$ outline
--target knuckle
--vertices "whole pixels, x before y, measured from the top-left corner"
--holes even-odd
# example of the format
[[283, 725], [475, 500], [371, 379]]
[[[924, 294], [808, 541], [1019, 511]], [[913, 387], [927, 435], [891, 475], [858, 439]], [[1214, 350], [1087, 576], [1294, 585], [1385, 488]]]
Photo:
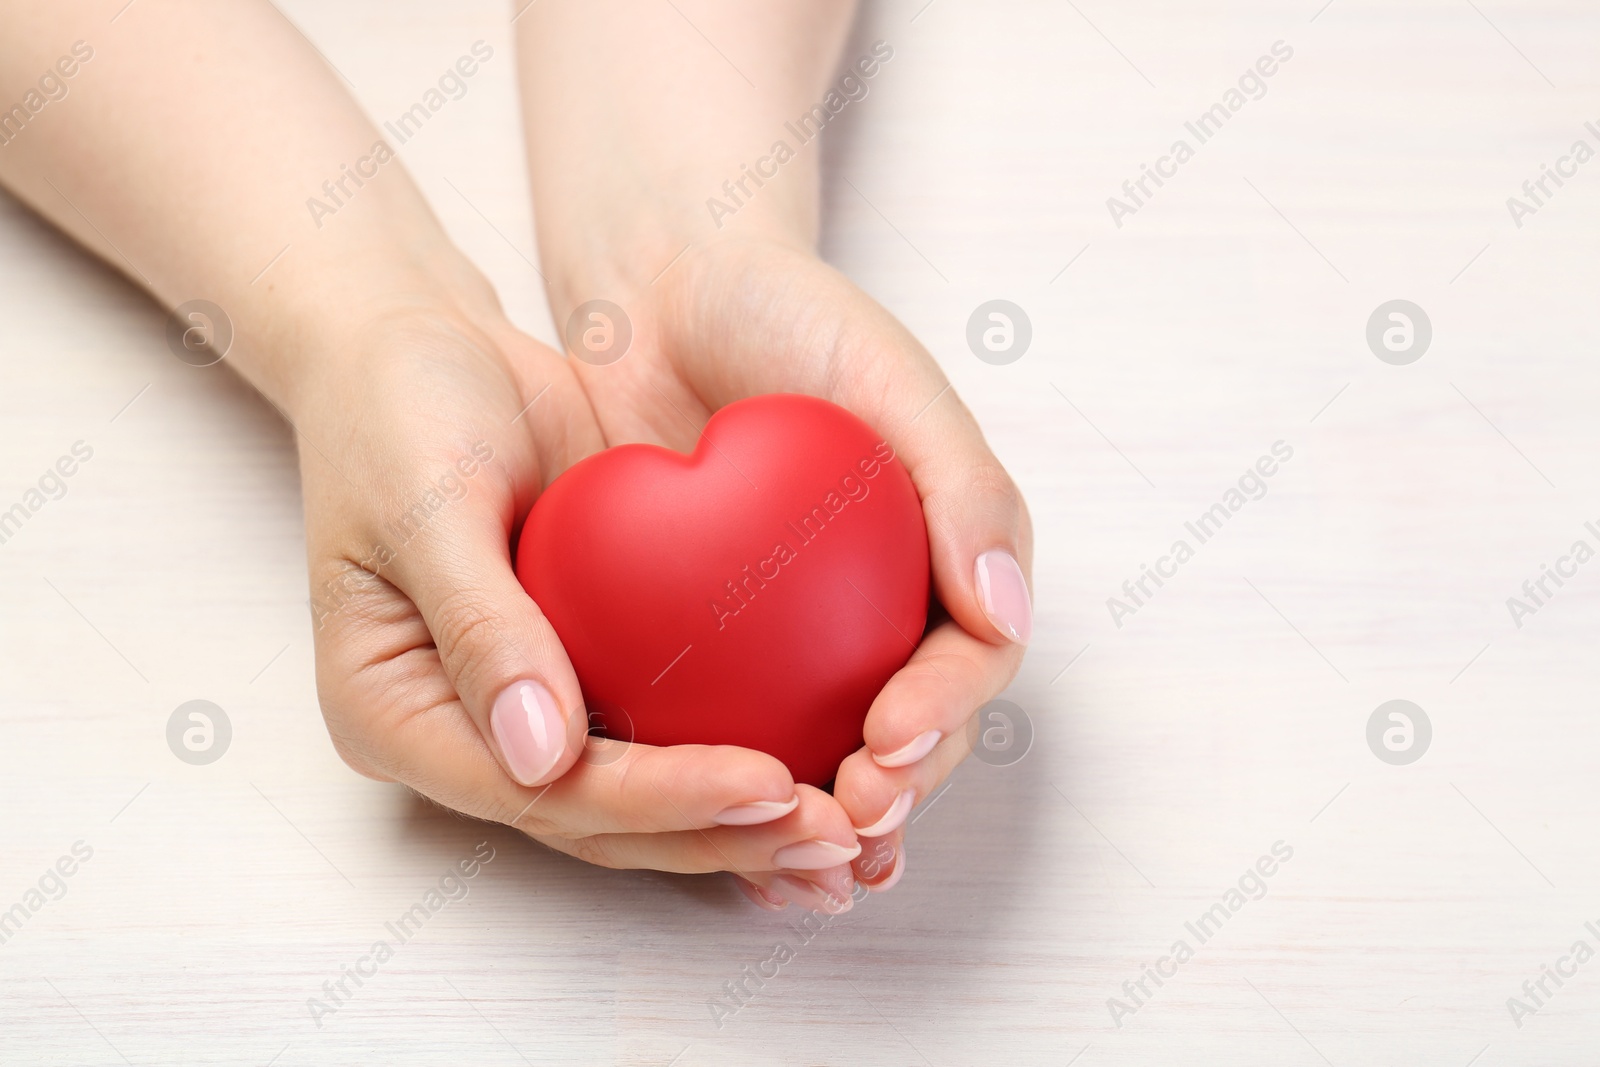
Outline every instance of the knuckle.
[[430, 633], [451, 676], [468, 688], [476, 681], [485, 680], [504, 641], [500, 619], [482, 595], [473, 591], [459, 590], [449, 594], [441, 601], [427, 621]]
[[802, 801], [795, 814], [799, 817], [794, 839], [814, 838], [854, 840], [853, 826], [839, 801], [817, 790], [815, 795], [807, 793], [802, 794]]
[[[895, 724], [907, 728], [923, 721], [932, 708], [936, 712], [990, 686], [982, 680], [985, 670], [983, 666], [965, 652], [922, 648], [916, 651], [907, 663], [890, 681], [894, 703], [886, 708], [879, 729]], [[922, 731], [914, 730], [908, 737]]]
[[847, 757], [841, 765], [835, 781], [834, 796], [855, 824], [866, 825], [878, 814], [870, 810], [874, 801], [884, 790], [890, 778], [871, 758], [867, 751], [863, 749]]
[[708, 780], [709, 763], [701, 758], [711, 750], [699, 745], [679, 745], [652, 753], [655, 758], [646, 760], [648, 767], [642, 765], [631, 770], [637, 803], [659, 809], [664, 823], [677, 823], [681, 805], [692, 804], [695, 797], [716, 786], [734, 789], [740, 784], [737, 772], [725, 764], [717, 764], [716, 782]]
[[534, 802], [526, 806], [519, 811], [504, 810], [493, 820], [509, 826], [531, 837], [539, 838], [559, 834], [560, 828], [549, 817], [538, 811], [537, 797]]
[[611, 789], [615, 797], [631, 797], [630, 789], [637, 788], [637, 780], [641, 775], [637, 768], [642, 755], [638, 749], [631, 746], [619, 757], [614, 759], [609, 765], [612, 778]]
[[965, 531], [974, 514], [1018, 535], [1028, 520], [1020, 492], [1009, 474], [996, 460], [990, 458], [959, 470], [959, 476], [941, 484], [925, 497], [925, 506], [931, 530], [939, 539], [954, 540]]
[[682, 795], [678, 782], [683, 770], [683, 761], [659, 758], [661, 753], [648, 754], [637, 748], [631, 748], [628, 753], [616, 761], [612, 768], [614, 777], [611, 787], [615, 796], [628, 807], [631, 815], [639, 820], [639, 828], [657, 831], [675, 829], [678, 825], [679, 802], [672, 798]]
[[1023, 505], [1020, 491], [1009, 474], [999, 462], [991, 458], [974, 465], [965, 475], [965, 485], [972, 494], [999, 515], [1014, 515], [1021, 512]]
[[979, 666], [968, 654], [951, 650], [922, 650], [906, 665], [906, 682], [918, 688], [937, 691], [947, 689], [957, 682], [964, 682], [982, 671]]

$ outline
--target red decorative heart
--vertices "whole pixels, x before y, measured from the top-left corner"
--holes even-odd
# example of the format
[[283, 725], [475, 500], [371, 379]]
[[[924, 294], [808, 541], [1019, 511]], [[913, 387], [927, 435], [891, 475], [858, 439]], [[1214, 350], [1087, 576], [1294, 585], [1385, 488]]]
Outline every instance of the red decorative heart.
[[534, 505], [520, 537], [516, 573], [557, 632], [574, 666], [592, 717], [608, 736], [652, 744], [732, 744], [766, 751], [786, 763], [796, 781], [822, 786], [833, 778], [842, 759], [861, 746], [864, 716], [886, 681], [908, 660], [925, 627], [929, 598], [929, 552], [921, 505], [912, 481], [888, 444], [853, 414], [824, 400], [796, 395], [766, 395], [733, 403], [712, 416], [691, 456], [652, 445], [624, 444], [587, 458], [558, 477]]

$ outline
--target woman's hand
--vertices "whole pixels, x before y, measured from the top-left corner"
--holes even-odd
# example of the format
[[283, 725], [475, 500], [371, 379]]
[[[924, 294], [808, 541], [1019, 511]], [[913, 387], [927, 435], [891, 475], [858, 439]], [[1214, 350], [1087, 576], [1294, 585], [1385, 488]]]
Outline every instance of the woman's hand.
[[[807, 873], [787, 894], [848, 900], [848, 861], [857, 851], [849, 820], [832, 797], [795, 784], [777, 759], [734, 747], [657, 748], [588, 740], [579, 687], [557, 638], [515, 578], [508, 557], [513, 524], [556, 473], [605, 444], [588, 402], [562, 358], [508, 326], [487, 283], [451, 244], [398, 159], [352, 179], [380, 136], [304, 37], [266, 0], [219, 5], [187, 0], [136, 8], [122, 19], [123, 0], [63, 0], [47, 5], [0, 5], [0, 81], [15, 100], [38, 70], [74, 70], [71, 104], [52, 108], [0, 153], [0, 182], [171, 308], [198, 297], [220, 306], [233, 328], [226, 360], [295, 424], [302, 458], [319, 691], [336, 748], [368, 776], [397, 781], [466, 814], [513, 824], [553, 847], [603, 865], [681, 871], [735, 870], [770, 885], [782, 869]], [[338, 181], [335, 216], [308, 214], [306, 197]], [[75, 64], [55, 67], [62, 50], [83, 36]], [[193, 151], [194, 130], [207, 130], [206, 152]]]
[[555, 474], [605, 443], [584, 393], [563, 359], [491, 314], [406, 313], [372, 324], [358, 349], [323, 363], [294, 418], [301, 443], [319, 690], [331, 737], [346, 762], [371, 778], [398, 781], [456, 811], [515, 826], [551, 847], [600, 865], [694, 873], [729, 870], [765, 886], [791, 871], [785, 893], [822, 908], [826, 894], [848, 899], [847, 863], [859, 851], [849, 819], [829, 795], [795, 783], [778, 759], [732, 746], [654, 747], [590, 738], [580, 688], [558, 638], [513, 574], [509, 548], [516, 523]]
[[689, 250], [665, 275], [639, 289], [624, 307], [632, 322], [633, 342], [623, 359], [602, 365], [572, 363], [607, 441], [649, 441], [688, 452], [713, 411], [735, 400], [764, 393], [789, 392], [822, 396], [852, 411], [884, 435], [910, 474], [921, 498], [929, 533], [934, 590], [940, 609], [906, 666], [891, 679], [872, 706], [865, 724], [865, 747], [844, 760], [833, 791], [864, 845], [854, 873], [865, 885], [888, 888], [904, 869], [903, 824], [915, 802], [928, 798], [971, 749], [977, 709], [1000, 692], [1015, 675], [1031, 632], [1031, 606], [1025, 574], [1031, 560], [1031, 526], [1021, 496], [930, 355], [889, 313], [812, 254], [774, 241], [718, 240]]
[[[853, 872], [868, 885], [887, 887], [904, 871], [903, 824], [914, 802], [927, 798], [970, 748], [974, 712], [1014, 676], [1032, 627], [1026, 575], [1032, 551], [1028, 515], [1015, 487], [929, 354], [889, 313], [817, 258], [820, 141], [833, 136], [834, 114], [871, 108], [894, 74], [894, 42], [880, 41], [844, 56], [854, 5], [850, 0], [697, 0], [693, 5], [631, 5], [622, 0], [544, 0], [517, 19], [522, 102], [543, 268], [557, 325], [589, 299], [612, 300], [632, 319], [632, 348], [618, 363], [574, 366], [607, 442], [650, 441], [688, 450], [714, 409], [746, 396], [783, 391], [820, 395], [854, 412], [884, 435], [909, 470], [922, 499], [930, 537], [934, 590], [942, 609], [907, 663], [878, 696], [865, 723], [865, 746], [841, 766], [834, 794], [864, 845]], [[820, 115], [829, 129], [801, 139], [796, 121], [816, 131]]]

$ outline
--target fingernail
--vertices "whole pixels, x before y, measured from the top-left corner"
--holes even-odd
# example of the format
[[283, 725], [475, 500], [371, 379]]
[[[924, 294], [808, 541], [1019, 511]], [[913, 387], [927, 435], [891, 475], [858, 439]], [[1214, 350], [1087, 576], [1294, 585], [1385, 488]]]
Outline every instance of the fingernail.
[[508, 686], [495, 701], [491, 713], [491, 727], [512, 776], [523, 785], [531, 786], [547, 775], [560, 759], [567, 748], [566, 724], [552, 694], [539, 682], [524, 680]]
[[1031, 603], [1024, 576], [1015, 558], [1003, 549], [992, 549], [978, 555], [975, 566], [975, 575], [982, 608], [991, 622], [1002, 634], [1017, 643], [1026, 645], [1031, 637], [1032, 618]]
[[900, 827], [914, 805], [915, 795], [913, 790], [907, 789], [899, 792], [884, 815], [867, 827], [856, 828], [856, 832], [859, 837], [869, 838], [884, 837]]
[[763, 824], [784, 817], [798, 807], [799, 799], [797, 794], [786, 802], [760, 801], [732, 806], [723, 810], [712, 817], [712, 821], [718, 825], [731, 826], [742, 826]]
[[790, 844], [777, 849], [773, 855], [774, 864], [779, 867], [806, 870], [821, 870], [849, 862], [861, 853], [861, 845], [857, 843], [848, 848], [834, 843], [820, 840], [810, 840]]
[[814, 884], [792, 876], [782, 874], [773, 876], [774, 889], [801, 906], [831, 914], [839, 914], [849, 910], [854, 905], [851, 896], [840, 897], [824, 890]]
[[896, 850], [896, 855], [893, 868], [889, 875], [880, 882], [866, 886], [869, 892], [878, 893], [888, 891], [899, 881], [904, 871], [905, 863], [905, 850], [901, 848]]
[[909, 743], [897, 751], [884, 755], [872, 753], [872, 758], [880, 767], [895, 768], [915, 763], [928, 755], [939, 742], [943, 736], [940, 731], [934, 730], [920, 734]]
[[789, 902], [776, 892], [734, 875], [736, 884], [744, 895], [754, 903], [766, 910], [779, 911], [783, 910], [787, 907]]

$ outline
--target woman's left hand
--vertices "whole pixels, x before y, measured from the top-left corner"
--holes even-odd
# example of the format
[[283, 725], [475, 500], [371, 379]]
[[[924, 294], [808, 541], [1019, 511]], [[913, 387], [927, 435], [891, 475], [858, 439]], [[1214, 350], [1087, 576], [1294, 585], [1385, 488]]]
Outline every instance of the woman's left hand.
[[603, 365], [571, 360], [608, 443], [644, 441], [689, 452], [713, 412], [738, 399], [765, 393], [802, 393], [823, 397], [857, 414], [886, 438], [910, 474], [921, 499], [930, 540], [935, 615], [922, 641], [873, 702], [864, 727], [865, 745], [841, 765], [834, 790], [862, 840], [863, 850], [852, 865], [855, 878], [870, 888], [887, 889], [904, 871], [904, 822], [915, 804], [931, 795], [971, 749], [977, 710], [1005, 687], [1017, 672], [1032, 629], [1028, 577], [1032, 548], [1030, 519], [1022, 496], [930, 354], [894, 317], [840, 274], [806, 251], [769, 240], [740, 239], [690, 247], [668, 271], [622, 305], [632, 327], [632, 343], [622, 359]]

